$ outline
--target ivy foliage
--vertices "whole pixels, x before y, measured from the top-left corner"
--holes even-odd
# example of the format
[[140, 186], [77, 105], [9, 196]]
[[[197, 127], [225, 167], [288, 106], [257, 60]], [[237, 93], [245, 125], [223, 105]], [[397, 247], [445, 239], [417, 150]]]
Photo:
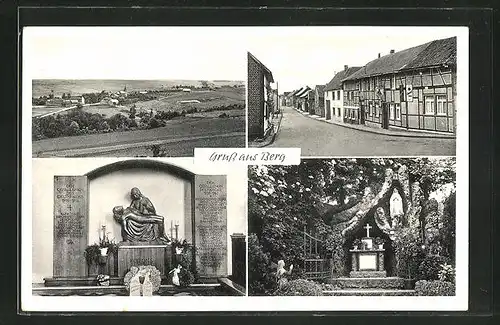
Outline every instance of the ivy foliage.
[[[430, 194], [445, 185], [455, 187], [455, 158], [374, 158], [372, 159], [303, 159], [299, 165], [285, 166], [250, 166], [248, 187], [249, 197], [248, 205], [249, 229], [249, 274], [251, 294], [264, 294], [271, 291], [273, 283], [267, 275], [276, 271], [277, 260], [284, 260], [287, 266], [293, 263], [295, 276], [303, 271], [303, 261], [308, 253], [304, 246], [304, 230], [322, 241], [321, 250], [322, 257], [333, 257], [335, 270], [344, 273], [342, 262], [345, 258], [348, 248], [342, 246], [342, 224], [351, 217], [342, 213], [351, 208], [362, 199], [366, 187], [370, 187], [374, 193], [378, 192], [384, 181], [386, 168], [390, 168], [396, 171], [404, 164], [408, 169], [410, 183], [419, 181], [425, 200], [429, 198]], [[414, 277], [418, 274], [418, 267], [425, 253], [421, 251], [420, 229], [413, 229], [411, 234], [406, 234], [397, 249], [406, 249], [406, 259], [410, 265], [404, 269]], [[440, 238], [446, 238], [450, 244], [452, 230], [440, 231]], [[454, 219], [454, 212], [448, 207], [449, 218]]]

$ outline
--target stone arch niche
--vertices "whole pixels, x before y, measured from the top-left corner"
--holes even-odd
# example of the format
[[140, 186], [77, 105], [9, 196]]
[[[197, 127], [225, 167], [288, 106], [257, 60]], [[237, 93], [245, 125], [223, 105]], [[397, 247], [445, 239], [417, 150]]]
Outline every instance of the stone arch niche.
[[[199, 175], [178, 166], [154, 160], [140, 159], [131, 159], [105, 165], [80, 176], [54, 176], [54, 216], [53, 279], [80, 279], [89, 276], [84, 253], [86, 246], [98, 241], [100, 227], [103, 223], [117, 242], [122, 241], [120, 225], [114, 221], [112, 210], [114, 206], [121, 205], [125, 207], [130, 205], [130, 191], [132, 187], [138, 187], [144, 195], [150, 199], [155, 207], [158, 215], [165, 216], [165, 233], [170, 236], [171, 220], [179, 224], [178, 231], [179, 239], [186, 239], [193, 247], [193, 271], [197, 272], [199, 277], [208, 279], [227, 276], [227, 188], [225, 175]], [[169, 267], [169, 261], [165, 261], [165, 268]]]
[[[345, 266], [344, 272], [352, 269], [352, 261], [348, 250], [352, 249], [354, 240], [366, 237], [366, 232], [365, 225], [368, 224], [372, 227], [370, 230], [370, 238], [380, 237], [385, 240], [384, 247], [384, 267], [389, 276], [396, 276], [398, 264], [396, 250], [393, 244], [400, 229], [410, 226], [414, 221], [417, 205], [410, 192], [410, 188], [407, 168], [403, 164], [395, 174], [392, 169], [387, 169], [385, 175], [385, 179], [378, 193], [373, 193], [372, 188], [367, 186], [365, 193], [361, 201], [352, 210], [353, 216], [350, 220], [346, 222], [342, 232], [342, 247], [344, 252], [342, 264]], [[389, 202], [394, 189], [397, 189], [402, 200], [403, 214], [397, 223], [393, 224], [390, 215]], [[379, 207], [383, 209], [384, 213], [378, 216]]]

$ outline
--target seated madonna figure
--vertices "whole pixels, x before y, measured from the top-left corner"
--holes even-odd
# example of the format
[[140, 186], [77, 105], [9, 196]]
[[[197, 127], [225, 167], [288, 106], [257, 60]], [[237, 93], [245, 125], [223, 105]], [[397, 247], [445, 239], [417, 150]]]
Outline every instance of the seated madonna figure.
[[123, 241], [132, 242], [151, 242], [166, 243], [171, 242], [164, 232], [164, 217], [154, 214], [143, 214], [137, 210], [131, 207], [123, 208], [123, 206], [117, 206], [113, 208], [113, 215], [115, 220], [121, 224]]

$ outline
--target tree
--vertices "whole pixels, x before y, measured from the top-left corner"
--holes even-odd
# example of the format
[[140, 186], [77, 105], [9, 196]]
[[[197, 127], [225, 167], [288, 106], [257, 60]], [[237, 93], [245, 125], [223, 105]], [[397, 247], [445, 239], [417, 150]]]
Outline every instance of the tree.
[[71, 135], [77, 135], [79, 133], [80, 129], [80, 127], [76, 121], [71, 121], [70, 125], [69, 126], [66, 131], [66, 134]]
[[131, 119], [135, 119], [136, 114], [137, 110], [136, 109], [136, 105], [134, 104], [130, 107], [130, 111], [129, 118]]
[[439, 235], [441, 244], [444, 250], [444, 255], [450, 258], [454, 262], [455, 258], [456, 220], [456, 192], [454, 191], [445, 199], [444, 204], [442, 220], [442, 224], [440, 228], [440, 233]]

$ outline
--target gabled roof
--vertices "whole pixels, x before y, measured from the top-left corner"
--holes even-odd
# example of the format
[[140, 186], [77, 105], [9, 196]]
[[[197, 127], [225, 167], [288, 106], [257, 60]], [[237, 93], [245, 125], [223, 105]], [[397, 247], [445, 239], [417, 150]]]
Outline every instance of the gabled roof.
[[457, 54], [456, 43], [456, 37], [451, 37], [453, 38], [442, 39], [431, 42], [411, 63], [404, 67], [404, 70], [409, 69], [413, 69], [425, 67], [445, 65], [456, 65], [456, 58]]
[[444, 64], [456, 64], [456, 37], [438, 40], [433, 41], [407, 49], [391, 54], [386, 55], [370, 62], [353, 74], [343, 79], [343, 81], [348, 80], [353, 80], [365, 78], [373, 76], [394, 73], [403, 70], [436, 66]]
[[323, 93], [324, 91], [325, 85], [316, 85], [315, 90], [319, 93]]
[[311, 91], [311, 89], [305, 89], [307, 90], [298, 97], [303, 98], [309, 97], [308, 96]]
[[295, 92], [295, 96], [299, 97], [303, 97], [304, 94], [307, 95], [307, 93], [312, 89], [308, 86], [304, 86], [306, 87], [302, 87], [296, 94]]
[[328, 91], [338, 89], [340, 89], [342, 84], [342, 80], [348, 77], [353, 74], [361, 68], [362, 67], [350, 67], [346, 69], [348, 70], [343, 70], [337, 73], [329, 83], [325, 86], [324, 91]]
[[269, 79], [271, 83], [274, 83], [274, 79], [271, 71], [262, 63], [253, 55], [249, 52], [247, 52], [249, 57], [251, 58], [259, 64], [263, 68], [264, 72], [264, 73], [268, 79]]

